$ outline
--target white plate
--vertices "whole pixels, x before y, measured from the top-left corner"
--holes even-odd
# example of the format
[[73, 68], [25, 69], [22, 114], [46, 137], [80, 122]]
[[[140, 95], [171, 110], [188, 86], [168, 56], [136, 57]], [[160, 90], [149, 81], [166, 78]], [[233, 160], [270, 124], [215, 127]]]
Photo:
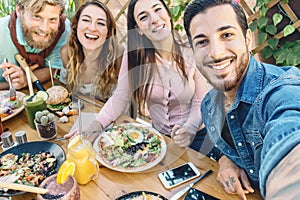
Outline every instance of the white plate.
[[[112, 165], [107, 161], [103, 159], [102, 158], [99, 154], [99, 148], [100, 148], [98, 144], [100, 139], [101, 135], [96, 139], [93, 145], [94, 150], [95, 148], [96, 154], [96, 159], [103, 165], [110, 169], [122, 172], [138, 172], [146, 170], [151, 168], [158, 164], [164, 157], [166, 153], [167, 149], [166, 143], [164, 138], [158, 131], [151, 127], [136, 123], [128, 123], [124, 124], [118, 125], [118, 127], [122, 127], [123, 126], [127, 127], [128, 126], [132, 126], [137, 127], [135, 126], [141, 127], [150, 131], [157, 135], [158, 135], [159, 139], [161, 142], [161, 150], [159, 155], [151, 162], [141, 166], [136, 167], [126, 168], [119, 166], [114, 166]], [[102, 134], [110, 134], [110, 132], [106, 132]], [[131, 130], [129, 129], [124, 129], [127, 130]]]
[[[16, 92], [17, 98], [19, 101], [20, 107], [13, 110], [13, 113], [3, 118], [2, 117], [2, 121], [5, 121], [15, 116], [21, 112], [24, 108], [23, 102], [23, 98], [25, 95], [24, 93], [17, 91]], [[5, 91], [0, 91], [0, 94], [1, 96], [8, 93], [9, 95], [9, 91], [7, 90], [3, 90]]]

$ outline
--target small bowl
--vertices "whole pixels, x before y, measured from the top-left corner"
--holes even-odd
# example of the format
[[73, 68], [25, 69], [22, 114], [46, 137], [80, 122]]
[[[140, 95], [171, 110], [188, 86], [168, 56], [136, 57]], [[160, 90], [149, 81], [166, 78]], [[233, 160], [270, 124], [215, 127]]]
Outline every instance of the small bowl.
[[56, 119], [53, 121], [49, 122], [45, 125], [43, 125], [35, 120], [34, 121], [36, 128], [36, 129], [41, 140], [49, 140], [55, 138], [57, 134], [57, 130]]
[[48, 193], [44, 194], [38, 194], [37, 196], [37, 200], [53, 200], [57, 199], [64, 200], [80, 200], [80, 190], [75, 178], [73, 176], [69, 176], [65, 183], [59, 185], [56, 181], [57, 174], [54, 174], [43, 181], [39, 187], [46, 189], [48, 189]]

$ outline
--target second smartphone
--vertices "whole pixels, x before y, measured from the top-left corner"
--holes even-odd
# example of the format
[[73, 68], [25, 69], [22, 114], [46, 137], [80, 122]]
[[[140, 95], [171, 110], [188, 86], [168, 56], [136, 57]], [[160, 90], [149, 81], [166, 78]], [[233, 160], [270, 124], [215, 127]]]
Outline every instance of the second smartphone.
[[197, 169], [193, 163], [189, 162], [179, 166], [160, 173], [159, 172], [158, 176], [164, 187], [168, 189], [172, 188], [197, 177], [201, 174], [199, 170]]

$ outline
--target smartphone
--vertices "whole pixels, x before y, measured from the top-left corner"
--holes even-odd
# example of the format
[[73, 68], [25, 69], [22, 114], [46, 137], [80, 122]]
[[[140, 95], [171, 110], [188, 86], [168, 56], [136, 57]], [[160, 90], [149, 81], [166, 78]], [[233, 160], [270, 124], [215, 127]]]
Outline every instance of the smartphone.
[[188, 192], [184, 199], [185, 200], [220, 200], [217, 198], [212, 196], [205, 193], [194, 188], [191, 188]]
[[179, 166], [160, 173], [158, 175], [159, 180], [160, 180], [165, 188], [168, 189], [172, 188], [181, 184], [197, 177], [201, 174], [199, 170], [197, 169], [193, 163], [189, 162]]

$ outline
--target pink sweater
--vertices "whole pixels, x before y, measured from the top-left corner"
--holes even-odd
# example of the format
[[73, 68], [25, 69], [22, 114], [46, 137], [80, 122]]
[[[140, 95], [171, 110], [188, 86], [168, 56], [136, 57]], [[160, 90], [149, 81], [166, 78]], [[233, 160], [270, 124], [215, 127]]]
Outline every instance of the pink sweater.
[[[169, 63], [161, 58], [157, 53], [156, 58], [158, 66], [158, 70], [153, 79], [153, 87], [151, 95], [147, 103], [147, 107], [154, 127], [163, 134], [170, 135], [173, 126], [177, 124], [190, 127], [196, 133], [202, 123], [202, 120], [200, 110], [200, 106], [202, 99], [206, 93], [206, 84], [204, 79], [199, 72], [195, 65], [192, 49], [185, 48], [184, 54], [186, 65], [186, 69], [189, 81], [184, 83], [184, 77], [177, 71], [175, 63]], [[106, 103], [97, 116], [96, 119], [101, 122], [104, 127], [106, 127], [119, 117], [119, 116], [125, 112], [129, 105], [130, 99], [128, 80], [128, 60], [126, 52], [125, 53], [120, 70], [117, 87], [112, 96]]]

